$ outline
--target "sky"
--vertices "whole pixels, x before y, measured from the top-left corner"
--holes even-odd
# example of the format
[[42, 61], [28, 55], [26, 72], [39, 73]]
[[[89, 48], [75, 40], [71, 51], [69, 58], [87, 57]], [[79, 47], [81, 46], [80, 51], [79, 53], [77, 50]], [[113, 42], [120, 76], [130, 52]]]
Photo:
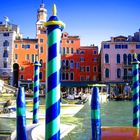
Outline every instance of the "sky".
[[0, 0], [0, 21], [3, 21], [5, 16], [9, 17], [10, 22], [19, 25], [21, 33], [26, 37], [35, 38], [36, 30], [37, 11], [42, 1], [43, 1], [47, 10], [48, 18], [52, 15], [52, 7], [55, 2], [57, 9], [57, 14], [60, 20], [66, 24], [64, 31], [69, 33], [69, 35], [79, 35], [81, 40], [81, 46], [89, 45], [93, 44], [100, 47], [102, 41], [110, 40], [110, 37], [115, 36], [123, 35], [125, 36], [132, 35], [139, 30], [140, 26], [140, 0]]

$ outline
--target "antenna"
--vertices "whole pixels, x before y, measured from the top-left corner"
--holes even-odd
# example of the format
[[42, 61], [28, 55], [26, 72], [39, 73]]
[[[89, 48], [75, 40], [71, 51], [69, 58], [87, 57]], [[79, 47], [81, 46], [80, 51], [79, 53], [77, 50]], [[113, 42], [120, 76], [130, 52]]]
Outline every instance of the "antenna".
[[44, 0], [41, 0], [43, 5], [44, 1]]

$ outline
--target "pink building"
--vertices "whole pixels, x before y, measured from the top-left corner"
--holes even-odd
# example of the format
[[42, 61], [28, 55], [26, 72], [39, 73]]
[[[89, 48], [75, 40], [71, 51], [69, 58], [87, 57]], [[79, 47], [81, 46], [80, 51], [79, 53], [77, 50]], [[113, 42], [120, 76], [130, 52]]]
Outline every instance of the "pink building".
[[101, 44], [101, 53], [100, 51], [101, 59], [101, 81], [105, 83], [120, 83], [131, 82], [132, 78], [132, 66], [131, 62], [133, 61], [133, 54], [136, 53], [139, 61], [140, 59], [140, 29], [139, 32], [134, 33], [134, 36], [129, 36], [127, 37], [123, 36], [111, 37], [111, 40], [107, 41], [103, 41]]

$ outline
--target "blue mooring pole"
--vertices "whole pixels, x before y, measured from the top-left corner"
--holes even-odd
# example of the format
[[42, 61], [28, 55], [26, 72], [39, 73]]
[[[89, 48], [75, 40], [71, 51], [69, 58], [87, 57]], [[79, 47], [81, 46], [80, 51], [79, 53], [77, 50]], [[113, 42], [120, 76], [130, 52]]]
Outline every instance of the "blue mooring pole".
[[100, 105], [99, 93], [99, 89], [97, 87], [93, 87], [93, 90], [91, 100], [91, 119], [92, 133], [92, 140], [101, 140], [101, 124]]

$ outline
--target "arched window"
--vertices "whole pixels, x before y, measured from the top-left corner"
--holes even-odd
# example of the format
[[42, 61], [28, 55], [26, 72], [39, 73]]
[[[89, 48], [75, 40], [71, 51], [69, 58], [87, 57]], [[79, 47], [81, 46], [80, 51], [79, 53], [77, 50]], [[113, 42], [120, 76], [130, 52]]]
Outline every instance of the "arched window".
[[69, 64], [69, 61], [67, 59], [66, 61], [66, 65], [68, 68]]
[[9, 43], [6, 39], [3, 43], [3, 46], [9, 46]]
[[39, 75], [40, 80], [41, 80], [43, 76], [42, 77], [42, 72], [40, 72]]
[[109, 78], [110, 72], [109, 74], [109, 69], [107, 67], [105, 70], [105, 77], [108, 78]]
[[128, 65], [131, 65], [131, 61], [132, 57], [131, 59], [131, 54], [128, 54]]
[[109, 55], [107, 54], [105, 54], [105, 63], [109, 63]]
[[69, 73], [66, 73], [66, 80], [69, 80]]
[[63, 71], [62, 76], [62, 80], [65, 80], [65, 73]]
[[5, 49], [3, 55], [4, 59], [6, 57], [8, 57], [8, 51], [6, 50]]
[[117, 64], [120, 64], [120, 54], [117, 54]]
[[74, 80], [74, 74], [72, 73], [70, 73], [70, 80]]
[[123, 56], [123, 61], [126, 66], [127, 63], [127, 55], [125, 53]]
[[72, 59], [70, 62], [70, 68], [73, 69], [74, 67], [74, 61]]
[[117, 70], [117, 78], [121, 78], [121, 69], [119, 67]]

